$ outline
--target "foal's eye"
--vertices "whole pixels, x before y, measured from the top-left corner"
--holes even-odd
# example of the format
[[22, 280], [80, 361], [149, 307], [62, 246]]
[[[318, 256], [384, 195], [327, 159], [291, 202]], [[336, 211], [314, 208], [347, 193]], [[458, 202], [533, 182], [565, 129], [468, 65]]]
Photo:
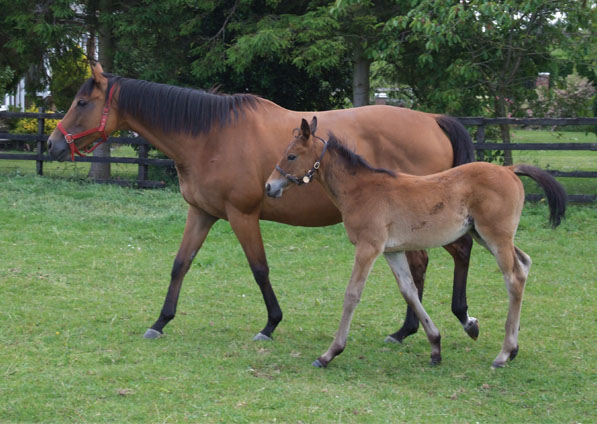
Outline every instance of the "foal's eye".
[[84, 107], [87, 103], [87, 101], [82, 99], [77, 102], [77, 106], [82, 107]]
[[296, 159], [296, 155], [292, 154], [288, 155], [287, 159], [290, 161], [294, 160]]

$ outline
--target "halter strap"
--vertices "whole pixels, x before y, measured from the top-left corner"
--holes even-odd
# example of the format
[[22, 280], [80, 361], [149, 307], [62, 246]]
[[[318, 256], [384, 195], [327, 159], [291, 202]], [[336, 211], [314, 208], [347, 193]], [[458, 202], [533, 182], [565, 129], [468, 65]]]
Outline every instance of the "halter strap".
[[58, 122], [57, 127], [64, 136], [67, 143], [70, 149], [71, 155], [71, 161], [74, 161], [74, 157], [75, 153], [80, 156], [87, 156], [78, 150], [75, 141], [78, 139], [94, 133], [100, 133], [102, 140], [100, 141], [90, 148], [83, 150], [87, 154], [92, 152], [101, 144], [107, 141], [108, 137], [105, 131], [109, 110], [113, 95], [116, 85], [112, 85], [107, 96], [99, 126], [79, 133], [73, 134], [69, 133], [62, 125], [62, 121]]
[[324, 147], [318, 159], [314, 164], [312, 168], [308, 171], [302, 177], [298, 178], [291, 174], [286, 173], [279, 165], [275, 165], [275, 169], [287, 179], [295, 184], [299, 186], [311, 182], [316, 171], [320, 168], [321, 162], [325, 153], [327, 149], [328, 145], [327, 141], [316, 135], [312, 134], [312, 136], [318, 139], [324, 143]]

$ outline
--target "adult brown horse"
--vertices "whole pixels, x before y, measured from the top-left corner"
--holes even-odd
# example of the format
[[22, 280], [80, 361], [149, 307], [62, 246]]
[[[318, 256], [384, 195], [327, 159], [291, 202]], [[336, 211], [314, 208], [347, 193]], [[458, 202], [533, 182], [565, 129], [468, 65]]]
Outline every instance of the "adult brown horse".
[[[159, 318], [145, 334], [146, 339], [158, 337], [167, 323], [174, 318], [183, 279], [213, 224], [219, 219], [228, 220], [244, 251], [267, 308], [267, 324], [255, 339], [269, 339], [283, 316], [269, 279], [269, 271], [259, 225], [261, 219], [302, 226], [324, 226], [341, 222], [341, 215], [319, 186], [312, 185], [304, 190], [295, 190], [279, 202], [264, 196], [264, 182], [286, 146], [287, 133], [304, 117], [311, 117], [313, 113], [291, 111], [253, 95], [221, 95], [104, 74], [100, 64], [92, 64], [92, 76], [80, 89], [64, 118], [48, 140], [48, 150], [53, 158], [65, 161], [101, 137], [104, 141], [114, 130], [133, 130], [175, 161], [182, 195], [190, 207], [181, 245], [174, 261], [169, 289]], [[387, 106], [369, 106], [360, 108], [319, 112], [323, 131], [334, 130], [338, 136], [357, 141], [355, 149], [375, 165], [420, 175], [435, 173], [473, 160], [473, 147], [468, 133], [456, 120], [447, 117]], [[475, 339], [479, 333], [477, 321], [467, 315], [466, 282], [472, 240], [468, 237], [446, 247], [455, 260], [452, 309], [469, 335]], [[411, 253], [408, 260], [421, 297], [427, 258], [425, 251]], [[403, 327], [387, 338], [391, 341], [400, 341], [417, 330], [419, 321], [409, 307]]]

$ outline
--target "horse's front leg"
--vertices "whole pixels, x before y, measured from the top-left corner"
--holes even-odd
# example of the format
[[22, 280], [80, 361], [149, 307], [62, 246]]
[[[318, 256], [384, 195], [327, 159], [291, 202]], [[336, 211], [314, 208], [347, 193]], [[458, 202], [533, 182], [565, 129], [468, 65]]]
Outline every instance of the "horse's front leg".
[[162, 310], [158, 319], [144, 335], [145, 338], [152, 339], [156, 338], [163, 334], [163, 327], [174, 318], [183, 279], [189, 269], [192, 262], [202, 245], [209, 231], [217, 219], [201, 210], [190, 205], [188, 212], [185, 228], [181, 245], [175, 258], [171, 274], [171, 281]]
[[328, 363], [338, 355], [345, 349], [347, 337], [349, 332], [351, 321], [353, 317], [355, 309], [360, 300], [365, 283], [376, 258], [380, 254], [382, 249], [367, 243], [357, 244], [356, 248], [354, 265], [350, 280], [345, 293], [342, 316], [339, 328], [332, 343], [326, 352], [311, 364], [316, 367], [326, 367]]
[[466, 295], [467, 279], [471, 252], [473, 244], [473, 240], [471, 234], [467, 234], [443, 248], [450, 253], [454, 261], [454, 272], [452, 302], [452, 312], [457, 317], [467, 334], [475, 340], [479, 337], [479, 325], [477, 319], [468, 315], [468, 308]]
[[441, 337], [437, 328], [423, 307], [419, 299], [416, 288], [411, 275], [407, 259], [404, 252], [386, 252], [384, 255], [393, 272], [399, 286], [400, 291], [409, 306], [411, 306], [424, 328], [431, 346], [431, 365], [438, 364], [441, 362]]
[[[418, 293], [419, 300], [422, 301], [424, 286], [425, 275], [428, 263], [428, 255], [426, 251], [423, 250], [419, 251], [410, 251], [406, 253], [412, 277]], [[396, 332], [386, 337], [385, 342], [400, 343], [407, 337], [418, 332], [419, 320], [410, 305], [407, 305], [406, 315], [405, 320], [401, 328]]]
[[269, 279], [269, 270], [259, 224], [259, 213], [246, 214], [233, 209], [229, 209], [227, 213], [230, 224], [244, 251], [255, 279], [261, 291], [267, 310], [268, 317], [266, 326], [255, 336], [253, 340], [271, 340], [273, 332], [282, 319], [282, 312]]

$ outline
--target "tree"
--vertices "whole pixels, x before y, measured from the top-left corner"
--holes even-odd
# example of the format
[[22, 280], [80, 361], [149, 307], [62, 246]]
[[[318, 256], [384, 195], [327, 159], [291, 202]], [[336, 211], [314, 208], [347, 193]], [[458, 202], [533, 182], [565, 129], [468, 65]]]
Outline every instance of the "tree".
[[[98, 58], [105, 72], [113, 72], [114, 66], [114, 45], [112, 23], [110, 18], [114, 12], [113, 0], [89, 0], [87, 4], [88, 8], [90, 42], [88, 46], [88, 56], [94, 57], [96, 33], [98, 42]], [[111, 174], [111, 164], [108, 162], [92, 162], [89, 171], [88, 176], [95, 180], [105, 180], [110, 178]], [[96, 148], [93, 153], [95, 157], [110, 157], [111, 152], [110, 147], [110, 143], [103, 143]]]
[[14, 88], [22, 78], [26, 78], [26, 86], [28, 93], [34, 93], [42, 90], [49, 85], [51, 72], [49, 68], [53, 58], [59, 57], [79, 48], [77, 36], [80, 32], [81, 19], [71, 6], [72, 1], [60, 0], [49, 2], [42, 2], [30, 0], [15, 2], [8, 0], [0, 0], [0, 52], [0, 72], [6, 91]]
[[[394, 64], [397, 78], [408, 82], [427, 105], [439, 106], [442, 112], [466, 109], [478, 111], [487, 106], [494, 116], [509, 116], [534, 90], [534, 81], [538, 72], [554, 61], [551, 54], [555, 47], [570, 40], [587, 21], [587, 2], [572, 0], [564, 1], [542, 0], [513, 0], [498, 2], [479, 0], [470, 0], [465, 2], [444, 0], [424, 0], [418, 2], [406, 15], [389, 20], [384, 32], [392, 39], [393, 48], [387, 50], [384, 59]], [[501, 130], [503, 143], [510, 143], [509, 126], [502, 125]], [[505, 163], [511, 163], [510, 151], [506, 151]], [[408, 61], [415, 66], [409, 67], [404, 64]]]

